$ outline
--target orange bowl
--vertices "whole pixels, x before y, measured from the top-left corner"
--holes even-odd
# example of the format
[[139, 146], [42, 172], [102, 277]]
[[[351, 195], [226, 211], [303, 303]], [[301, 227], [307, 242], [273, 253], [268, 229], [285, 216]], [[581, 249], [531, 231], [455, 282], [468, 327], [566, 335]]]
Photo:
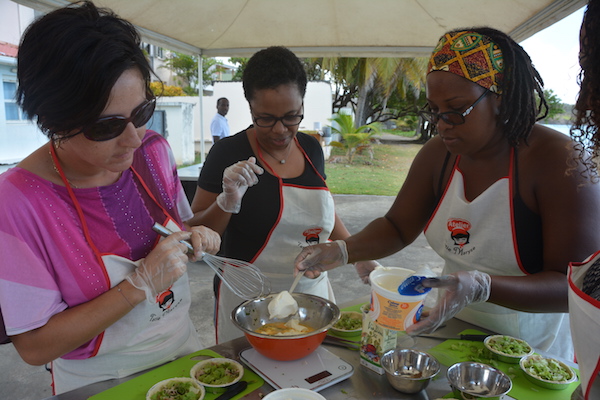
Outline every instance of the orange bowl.
[[324, 340], [328, 330], [340, 318], [340, 310], [335, 304], [323, 298], [313, 295], [298, 293], [291, 294], [298, 303], [299, 309], [298, 314], [300, 323], [315, 330], [308, 333], [298, 335], [282, 336], [261, 334], [255, 331], [266, 323], [285, 322], [290, 318], [280, 319], [269, 319], [268, 305], [276, 294], [272, 294], [263, 298], [247, 301], [238, 306], [232, 313], [233, 322], [244, 334], [251, 345], [261, 354], [268, 358], [280, 361], [289, 361], [303, 358], [312, 353]]

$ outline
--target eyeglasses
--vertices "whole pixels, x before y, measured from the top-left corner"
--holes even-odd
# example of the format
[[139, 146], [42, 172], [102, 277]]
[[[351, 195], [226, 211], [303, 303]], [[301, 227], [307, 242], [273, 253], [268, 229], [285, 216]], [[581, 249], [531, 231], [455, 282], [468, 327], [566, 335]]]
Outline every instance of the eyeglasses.
[[490, 92], [486, 89], [483, 94], [469, 107], [462, 113], [451, 111], [440, 113], [429, 111], [422, 110], [418, 112], [424, 119], [433, 124], [437, 124], [440, 119], [446, 123], [453, 126], [460, 125], [465, 123], [465, 117], [470, 114], [476, 105]]
[[255, 117], [253, 114], [252, 118], [255, 124], [260, 127], [267, 128], [275, 126], [276, 123], [280, 121], [284, 126], [289, 127], [295, 126], [300, 124], [303, 119], [304, 115], [300, 114], [298, 115], [286, 115], [282, 117], [275, 117], [271, 116], [267, 117]]
[[113, 116], [108, 116], [100, 118], [93, 124], [77, 133], [83, 133], [86, 138], [93, 141], [106, 141], [117, 137], [122, 134], [130, 121], [137, 129], [147, 123], [153, 115], [157, 100], [153, 98], [146, 101], [133, 109], [129, 118], [117, 115]]

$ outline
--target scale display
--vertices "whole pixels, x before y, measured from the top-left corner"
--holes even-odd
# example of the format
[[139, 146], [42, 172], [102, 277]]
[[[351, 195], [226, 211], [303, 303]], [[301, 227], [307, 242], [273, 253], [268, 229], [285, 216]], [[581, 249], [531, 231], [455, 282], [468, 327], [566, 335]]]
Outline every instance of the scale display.
[[354, 370], [353, 366], [320, 345], [314, 352], [302, 359], [291, 361], [279, 361], [270, 359], [260, 354], [253, 348], [249, 348], [240, 352], [240, 359], [276, 389], [297, 387], [309, 389], [317, 392], [323, 389], [348, 378], [353, 374]]

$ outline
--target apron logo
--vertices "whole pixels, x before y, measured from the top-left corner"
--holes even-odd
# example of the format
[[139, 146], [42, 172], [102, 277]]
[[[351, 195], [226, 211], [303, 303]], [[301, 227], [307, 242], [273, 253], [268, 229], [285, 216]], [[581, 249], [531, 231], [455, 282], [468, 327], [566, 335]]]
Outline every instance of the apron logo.
[[471, 228], [471, 222], [461, 219], [449, 219], [447, 223], [447, 228], [450, 232], [450, 236], [454, 243], [454, 246], [457, 246], [462, 249], [465, 245], [469, 243], [470, 235], [469, 231]]
[[305, 241], [310, 245], [312, 245], [319, 244], [320, 240], [319, 234], [323, 231], [323, 228], [319, 227], [315, 227], [317, 228], [312, 228], [308, 229], [303, 232], [303, 236], [305, 236]]
[[163, 310], [167, 310], [171, 307], [174, 302], [175, 299], [174, 294], [170, 286], [168, 289], [160, 294], [156, 297], [156, 301], [161, 309]]

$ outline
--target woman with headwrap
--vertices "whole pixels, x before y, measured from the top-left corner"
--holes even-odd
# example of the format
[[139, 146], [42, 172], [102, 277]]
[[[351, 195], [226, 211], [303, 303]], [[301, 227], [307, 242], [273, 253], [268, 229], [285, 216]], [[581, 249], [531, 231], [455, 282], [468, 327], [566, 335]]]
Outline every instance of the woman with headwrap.
[[[598, 185], [585, 185], [585, 178], [567, 163], [573, 159], [574, 147], [569, 137], [536, 123], [548, 113], [543, 94], [543, 82], [525, 51], [506, 34], [488, 27], [453, 30], [443, 35], [430, 58], [426, 90], [428, 109], [421, 114], [436, 126], [438, 135], [425, 144], [415, 159], [405, 182], [391, 208], [384, 217], [375, 220], [360, 232], [344, 240], [304, 249], [296, 259], [296, 271], [307, 270], [305, 276], [310, 277], [348, 262], [384, 257], [402, 249], [424, 232], [432, 248], [446, 261], [442, 278], [427, 279], [423, 285], [441, 288], [439, 302], [427, 316], [406, 331], [412, 335], [433, 331], [453, 316], [496, 332], [522, 338], [538, 349], [569, 358], [573, 353], [569, 335], [566, 269], [570, 260], [582, 259], [599, 247], [600, 232], [597, 228], [600, 218], [600, 193]], [[454, 241], [457, 229], [468, 235], [468, 240]]]

